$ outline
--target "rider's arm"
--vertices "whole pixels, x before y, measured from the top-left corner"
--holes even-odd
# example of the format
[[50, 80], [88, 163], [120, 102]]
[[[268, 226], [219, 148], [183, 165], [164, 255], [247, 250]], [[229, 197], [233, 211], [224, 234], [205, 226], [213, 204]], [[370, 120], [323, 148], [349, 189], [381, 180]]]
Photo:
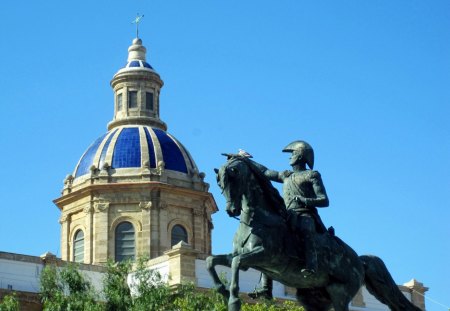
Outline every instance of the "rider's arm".
[[269, 180], [282, 183], [284, 179], [284, 173], [273, 170], [266, 169], [264, 172], [264, 174]]
[[315, 194], [315, 198], [305, 198], [305, 202], [304, 202], [306, 206], [323, 207], [328, 207], [329, 205], [329, 201], [320, 173], [316, 171], [312, 171], [311, 173], [310, 180], [312, 184]]
[[282, 183], [283, 181], [283, 179], [290, 175], [286, 173], [287, 171], [280, 172], [273, 170], [271, 170], [259, 163], [255, 162], [253, 162], [258, 168], [269, 180]]

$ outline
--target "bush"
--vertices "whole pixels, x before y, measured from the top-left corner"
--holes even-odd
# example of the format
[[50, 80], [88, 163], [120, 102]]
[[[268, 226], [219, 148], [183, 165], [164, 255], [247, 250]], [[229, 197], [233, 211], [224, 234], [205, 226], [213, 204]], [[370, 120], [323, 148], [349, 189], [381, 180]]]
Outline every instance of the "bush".
[[105, 307], [107, 311], [124, 311], [131, 310], [132, 304], [132, 300], [130, 290], [127, 283], [127, 277], [131, 270], [131, 262], [128, 261], [115, 263], [110, 260], [107, 264], [107, 271], [104, 277], [103, 282], [103, 290], [104, 296], [106, 300], [106, 305]]
[[270, 301], [264, 300], [261, 302], [259, 302], [255, 304], [243, 304], [242, 308], [240, 309], [243, 311], [304, 311], [304, 308], [297, 305], [295, 302], [291, 301], [286, 301], [281, 304], [274, 300]]
[[13, 293], [3, 297], [3, 301], [1, 302], [0, 303], [0, 311], [19, 311], [19, 303], [16, 297], [15, 293]]
[[97, 303], [97, 297], [91, 283], [87, 280], [83, 276], [74, 265], [69, 265], [59, 270], [57, 267], [48, 265], [44, 267], [41, 276], [41, 296], [44, 311], [85, 311], [83, 310], [99, 311], [103, 310], [103, 306]]
[[[103, 281], [103, 296], [107, 302], [99, 303], [92, 285], [74, 265], [68, 265], [64, 268], [58, 268], [54, 266], [46, 266], [43, 270], [41, 276], [41, 295], [44, 311], [82, 311], [86, 310], [93, 311], [195, 311], [199, 310], [218, 311], [227, 311], [227, 303], [221, 295], [215, 290], [202, 291], [197, 289], [194, 284], [190, 283], [181, 285], [176, 288], [171, 288], [158, 272], [146, 267], [147, 258], [141, 258], [137, 261], [135, 270], [133, 271], [131, 262], [121, 262], [115, 263], [110, 260], [107, 264], [107, 269]], [[303, 311], [304, 309], [298, 306], [293, 302], [276, 303], [276, 301], [264, 301], [254, 304], [243, 303], [242, 311]], [[18, 301], [13, 297], [0, 304], [0, 311], [18, 311]], [[128, 276], [132, 276], [131, 290], [127, 282]], [[14, 300], [16, 304], [16, 309], [14, 309]], [[5, 307], [7, 301], [9, 307]]]

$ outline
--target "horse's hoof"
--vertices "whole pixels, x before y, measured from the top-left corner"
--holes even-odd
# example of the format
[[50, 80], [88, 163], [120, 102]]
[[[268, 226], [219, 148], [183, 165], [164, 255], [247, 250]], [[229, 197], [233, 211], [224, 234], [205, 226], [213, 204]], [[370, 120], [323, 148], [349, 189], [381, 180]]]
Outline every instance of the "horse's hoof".
[[240, 299], [237, 299], [233, 300], [234, 301], [228, 303], [228, 311], [240, 311], [241, 309], [241, 303]]
[[259, 290], [251, 293], [248, 293], [248, 296], [252, 299], [262, 299], [271, 300], [273, 299], [272, 292], [268, 290]]

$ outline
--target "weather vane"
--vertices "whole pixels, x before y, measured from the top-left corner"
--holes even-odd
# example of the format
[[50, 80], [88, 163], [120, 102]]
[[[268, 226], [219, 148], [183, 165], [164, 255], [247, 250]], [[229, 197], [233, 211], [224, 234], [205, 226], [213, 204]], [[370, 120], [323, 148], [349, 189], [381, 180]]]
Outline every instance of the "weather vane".
[[131, 22], [134, 24], [136, 24], [136, 38], [139, 38], [139, 24], [141, 21], [141, 19], [145, 16], [143, 15], [139, 15], [139, 14], [138, 12], [136, 18]]

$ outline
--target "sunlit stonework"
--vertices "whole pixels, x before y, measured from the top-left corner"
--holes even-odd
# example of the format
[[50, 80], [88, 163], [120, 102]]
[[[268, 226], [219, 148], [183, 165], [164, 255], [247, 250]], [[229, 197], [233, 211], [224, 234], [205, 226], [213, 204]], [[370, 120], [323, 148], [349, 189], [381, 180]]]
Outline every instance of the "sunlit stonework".
[[[103, 264], [109, 259], [121, 260], [145, 255], [154, 258], [160, 256], [181, 240], [190, 245], [200, 258], [211, 253], [211, 216], [217, 209], [214, 199], [208, 191], [209, 185], [203, 181], [205, 175], [199, 171], [193, 159], [186, 148], [173, 136], [167, 132], [167, 126], [160, 118], [160, 92], [163, 82], [158, 74], [146, 60], [146, 50], [141, 39], [134, 39], [128, 50], [127, 64], [116, 73], [111, 82], [114, 93], [114, 119], [107, 125], [108, 132], [102, 135], [89, 146], [76, 165], [74, 171], [66, 177], [61, 197], [54, 201], [61, 211], [61, 256], [63, 260], [78, 261], [89, 264]], [[74, 240], [82, 235], [85, 240]]]

